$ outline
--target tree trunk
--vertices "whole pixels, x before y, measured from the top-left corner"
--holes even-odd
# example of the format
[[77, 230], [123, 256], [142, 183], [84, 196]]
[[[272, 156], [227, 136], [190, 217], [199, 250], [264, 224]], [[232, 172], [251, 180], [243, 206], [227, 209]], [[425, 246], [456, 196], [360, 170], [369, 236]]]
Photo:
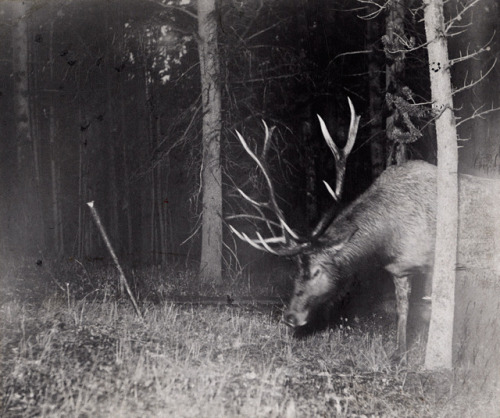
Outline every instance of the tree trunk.
[[[40, 248], [44, 249], [48, 248], [47, 244], [46, 229], [46, 220], [44, 214], [44, 200], [42, 199], [44, 187], [43, 181], [44, 177], [42, 173], [43, 167], [43, 163], [42, 130], [42, 118], [40, 117], [39, 94], [35, 93], [29, 101], [30, 108], [31, 134], [33, 141], [34, 175], [34, 182], [35, 194], [32, 199], [36, 199], [37, 217], [36, 223], [40, 226]], [[31, 75], [29, 78], [29, 91], [34, 92], [38, 92], [41, 90], [40, 85], [40, 73], [36, 71], [39, 60], [39, 51], [35, 48], [28, 48], [29, 57], [28, 60], [32, 67], [28, 70]]]
[[26, 2], [12, 2], [13, 18], [12, 47], [13, 54], [12, 61], [14, 80], [14, 112], [16, 124], [16, 136], [17, 158], [16, 162], [17, 172], [16, 195], [17, 214], [16, 229], [13, 234], [17, 237], [15, 243], [17, 248], [22, 251], [31, 252], [37, 243], [36, 231], [32, 230], [33, 224], [32, 206], [29, 201], [34, 197], [33, 145], [31, 131], [28, 92], [28, 30], [26, 14], [28, 10]]
[[[60, 215], [59, 200], [59, 191], [58, 187], [59, 183], [57, 176], [58, 170], [56, 156], [57, 158], [57, 148], [55, 140], [56, 133], [55, 110], [53, 93], [51, 93], [49, 108], [49, 138], [50, 160], [51, 201], [51, 207], [53, 227], [53, 249], [56, 255], [60, 256], [62, 253], [62, 223]], [[53, 22], [50, 26], [49, 47], [49, 56], [53, 58]], [[54, 63], [52, 59], [50, 61], [50, 76], [51, 88], [53, 87], [54, 81]]]
[[[310, 118], [306, 121], [303, 121], [301, 128], [302, 140], [305, 163], [306, 177], [306, 208], [307, 226], [310, 227], [317, 221], [318, 213], [318, 200], [317, 198], [318, 194], [316, 188], [317, 176], [315, 160], [317, 153], [317, 148], [313, 145]], [[310, 110], [308, 114], [310, 117]]]
[[123, 82], [119, 85], [120, 91], [120, 123], [121, 127], [120, 130], [122, 141], [122, 149], [124, 184], [124, 197], [123, 195], [124, 202], [123, 206], [125, 210], [127, 237], [127, 253], [129, 257], [134, 253], [133, 239], [132, 214], [131, 199], [131, 192], [129, 166], [127, 148], [127, 143], [126, 136], [127, 128], [125, 112], [125, 102], [124, 87]]
[[[121, 246], [120, 231], [121, 230], [119, 220], [118, 202], [120, 201], [118, 186], [117, 161], [117, 151], [115, 130], [116, 120], [116, 111], [115, 113], [116, 104], [113, 100], [114, 95], [112, 94], [113, 84], [111, 70], [112, 64], [111, 59], [106, 69], [106, 93], [107, 103], [106, 110], [107, 122], [106, 126], [108, 130], [107, 133], [107, 151], [109, 154], [109, 164], [106, 175], [108, 179], [108, 197], [107, 204], [110, 209], [109, 233], [111, 241], [114, 243], [115, 249], [119, 252], [123, 250]], [[108, 27], [108, 23], [106, 18], [106, 27]]]
[[200, 280], [221, 283], [222, 279], [222, 190], [220, 152], [221, 128], [221, 105], [220, 70], [217, 37], [216, 5], [214, 0], [198, 1], [198, 19], [199, 48], [201, 80], [203, 117], [202, 130], [203, 153], [202, 158], [202, 240], [200, 270]]
[[376, 18], [367, 20], [367, 34], [371, 52], [368, 57], [369, 61], [368, 65], [369, 77], [369, 104], [370, 126], [370, 136], [371, 140], [370, 145], [372, 176], [373, 180], [381, 174], [385, 167], [385, 136], [382, 127], [382, 98], [381, 73], [382, 73], [380, 61], [376, 49], [376, 45], [380, 40], [380, 25]]
[[455, 272], [457, 256], [458, 218], [458, 181], [457, 176], [458, 158], [457, 135], [453, 107], [452, 92], [447, 43], [444, 32], [443, 0], [424, 0], [425, 8], [424, 14], [426, 38], [428, 43], [429, 67], [433, 108], [437, 115], [436, 122], [438, 168], [437, 175], [437, 220], [436, 243], [432, 290], [432, 310], [425, 364], [428, 369], [452, 368], [452, 345], [454, 310]]
[[[401, 91], [402, 87], [401, 82], [404, 72], [404, 48], [401, 44], [400, 39], [405, 39], [404, 28], [405, 5], [403, 0], [390, 0], [388, 4], [389, 8], [389, 13], [386, 20], [386, 55], [388, 59], [388, 63], [386, 66], [386, 92], [396, 95], [401, 95]], [[406, 144], [399, 142], [394, 134], [394, 125], [397, 117], [395, 108], [391, 113], [386, 120], [386, 135], [390, 142], [389, 145], [391, 147], [387, 157], [387, 166], [392, 165], [394, 160], [398, 166], [407, 160], [406, 149]]]

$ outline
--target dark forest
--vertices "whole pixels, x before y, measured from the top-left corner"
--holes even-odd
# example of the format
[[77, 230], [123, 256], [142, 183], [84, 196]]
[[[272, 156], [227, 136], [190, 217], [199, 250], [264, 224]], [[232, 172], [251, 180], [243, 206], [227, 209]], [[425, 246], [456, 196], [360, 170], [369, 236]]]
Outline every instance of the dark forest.
[[[26, 255], [33, 259], [58, 257], [97, 258], [108, 257], [84, 203], [94, 200], [118, 254], [137, 264], [181, 263], [192, 266], [199, 262], [200, 232], [201, 99], [195, 13], [190, 5], [167, 7], [146, 1], [79, 1], [75, 2], [37, 2], [23, 15], [26, 45], [23, 52], [13, 42], [10, 3], [2, 3], [1, 111], [2, 118], [1, 211], [1, 248], [6, 257]], [[370, 185], [375, 174], [371, 152], [374, 142], [383, 142], [385, 154], [393, 145], [385, 138], [385, 121], [392, 111], [385, 100], [386, 88], [385, 71], [391, 59], [383, 42], [384, 14], [368, 19], [370, 9], [354, 1], [275, 2], [227, 2], [221, 2], [219, 16], [222, 106], [221, 160], [224, 216], [244, 210], [234, 187], [262, 189], [256, 168], [234, 136], [237, 129], [256, 146], [262, 146], [264, 132], [261, 119], [275, 127], [269, 158], [284, 210], [293, 227], [308, 228], [328, 205], [328, 195], [320, 181], [334, 178], [334, 164], [320, 134], [316, 114], [323, 116], [335, 140], [341, 145], [350, 119], [346, 97], [351, 97], [362, 120], [347, 172], [345, 198], [349, 200]], [[462, 118], [498, 106], [498, 68], [490, 69], [498, 53], [496, 38], [497, 4], [485, 2], [464, 15], [471, 26], [450, 40], [450, 56], [457, 57], [488, 46], [479, 58], [455, 65], [451, 76], [457, 89], [475, 81], [490, 70], [485, 80], [455, 96], [457, 115]], [[499, 170], [496, 113], [490, 113], [459, 126], [461, 172], [490, 174]], [[398, 89], [409, 88], [415, 103], [429, 103], [430, 97], [425, 48], [417, 48], [404, 56], [404, 68], [397, 76]], [[16, 139], [14, 55], [23, 53], [27, 68], [29, 131], [23, 144]], [[430, 121], [424, 110], [411, 121], [422, 137], [407, 146], [409, 158], [436, 162], [436, 147]], [[406, 15], [405, 37], [416, 46], [424, 43], [422, 15]], [[227, 272], [235, 267], [235, 257], [249, 248], [237, 249], [224, 226], [225, 240], [232, 250], [223, 255]], [[306, 208], [307, 182], [312, 174], [316, 201]], [[379, 103], [374, 115], [369, 101]]]

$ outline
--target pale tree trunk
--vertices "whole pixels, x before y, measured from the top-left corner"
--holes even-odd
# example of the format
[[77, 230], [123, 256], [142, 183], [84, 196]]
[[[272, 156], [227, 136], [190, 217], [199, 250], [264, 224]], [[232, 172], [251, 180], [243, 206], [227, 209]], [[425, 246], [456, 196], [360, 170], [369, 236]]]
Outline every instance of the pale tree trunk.
[[198, 19], [199, 48], [203, 116], [202, 131], [203, 154], [202, 159], [202, 241], [200, 271], [200, 280], [221, 283], [222, 279], [222, 192], [220, 151], [221, 129], [221, 107], [220, 70], [217, 37], [216, 0], [199, 0], [198, 5]]
[[369, 45], [371, 52], [369, 56], [368, 70], [369, 72], [369, 104], [370, 126], [370, 139], [371, 137], [370, 147], [372, 174], [373, 179], [377, 178], [385, 168], [385, 146], [386, 148], [385, 137], [382, 127], [382, 104], [381, 67], [380, 60], [376, 51], [375, 46], [380, 40], [380, 26], [376, 18], [367, 21], [367, 33]]
[[424, 16], [426, 37], [428, 44], [429, 67], [433, 108], [437, 115], [436, 123], [438, 169], [437, 174], [437, 220], [436, 243], [432, 290], [432, 309], [425, 363], [427, 369], [452, 368], [452, 346], [454, 311], [455, 272], [457, 256], [458, 218], [458, 181], [457, 177], [458, 157], [457, 136], [453, 108], [451, 80], [447, 44], [444, 32], [443, 0], [424, 0], [425, 7]]
[[[386, 54], [389, 58], [386, 67], [386, 91], [397, 96], [401, 95], [401, 82], [404, 72], [404, 52], [404, 48], [401, 44], [400, 40], [405, 39], [404, 28], [405, 4], [404, 0], [390, 0], [388, 4], [389, 12], [386, 21], [386, 39], [388, 43], [386, 46]], [[386, 119], [386, 133], [387, 137], [390, 141], [390, 150], [387, 157], [387, 166], [391, 166], [394, 159], [397, 165], [401, 164], [407, 160], [406, 151], [406, 144], [399, 142], [394, 135], [394, 126], [397, 111], [394, 108], [392, 112]], [[393, 52], [388, 53], [388, 49]]]

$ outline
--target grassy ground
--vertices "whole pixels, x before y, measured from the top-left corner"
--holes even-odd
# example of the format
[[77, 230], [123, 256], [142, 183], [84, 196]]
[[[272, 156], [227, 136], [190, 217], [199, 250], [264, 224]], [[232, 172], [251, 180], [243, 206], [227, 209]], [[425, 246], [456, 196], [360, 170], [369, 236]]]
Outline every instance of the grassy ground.
[[145, 322], [138, 319], [129, 305], [110, 302], [69, 301], [63, 298], [51, 298], [36, 308], [8, 301], [1, 306], [1, 409], [1, 416], [127, 417], [162, 416], [190, 417], [262, 417], [363, 416], [475, 416], [488, 416], [488, 402], [475, 401], [452, 392], [452, 376], [419, 372], [421, 347], [417, 345], [410, 354], [410, 367], [392, 364], [387, 356], [394, 348], [393, 332], [378, 327], [375, 321], [348, 325], [300, 339], [296, 338], [280, 322], [279, 312], [229, 306], [195, 307], [164, 304], [144, 307]]
[[[134, 290], [142, 296], [140, 303], [145, 320], [139, 320], [128, 301], [116, 301], [116, 272], [77, 264], [67, 271], [43, 270], [37, 265], [21, 271], [11, 269], [2, 275], [0, 301], [0, 417], [44, 416], [61, 417], [306, 417], [329, 416], [404, 417], [500, 417], [497, 406], [490, 396], [466, 391], [456, 383], [465, 377], [456, 373], [430, 373], [422, 371], [424, 346], [418, 339], [411, 347], [408, 366], [392, 362], [389, 358], [395, 347], [394, 319], [377, 314], [342, 321], [339, 326], [298, 339], [281, 321], [282, 306], [264, 307], [230, 305], [210, 306], [158, 302], [161, 297], [212, 294], [214, 289], [195, 289], [187, 276], [182, 274], [166, 276], [154, 271], [136, 273], [136, 280], [143, 286]], [[242, 287], [235, 283], [215, 295], [222, 296], [229, 290], [235, 298], [252, 294], [276, 296], [283, 293], [269, 281], [256, 290], [249, 281]]]

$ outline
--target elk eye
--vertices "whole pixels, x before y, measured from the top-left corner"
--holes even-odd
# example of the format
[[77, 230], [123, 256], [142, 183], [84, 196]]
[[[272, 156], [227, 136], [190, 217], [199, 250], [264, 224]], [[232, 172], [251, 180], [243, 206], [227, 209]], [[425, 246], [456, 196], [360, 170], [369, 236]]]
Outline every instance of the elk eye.
[[299, 297], [303, 295], [304, 293], [304, 291], [300, 290], [296, 292], [296, 296]]
[[312, 277], [312, 278], [316, 278], [320, 273], [320, 269], [316, 269], [313, 274]]

